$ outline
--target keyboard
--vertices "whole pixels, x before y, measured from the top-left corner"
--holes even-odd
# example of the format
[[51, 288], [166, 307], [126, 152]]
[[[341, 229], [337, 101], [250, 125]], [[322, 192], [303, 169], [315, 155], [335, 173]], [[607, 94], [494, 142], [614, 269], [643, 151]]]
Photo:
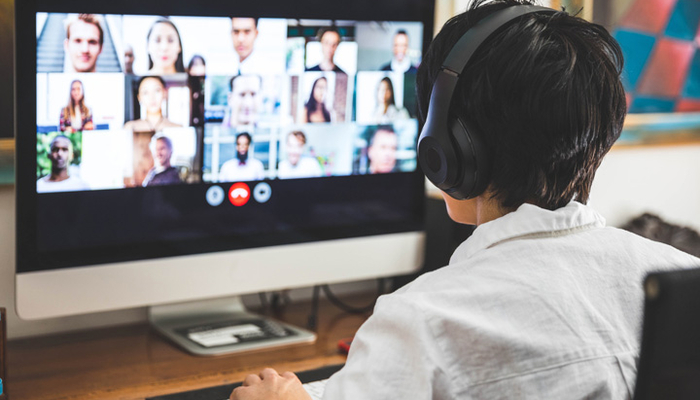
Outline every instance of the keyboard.
[[[321, 400], [328, 378], [343, 367], [343, 364], [338, 364], [301, 372], [296, 374], [304, 385], [304, 387], [314, 400]], [[239, 386], [243, 383], [239, 382], [238, 383], [191, 391], [172, 394], [148, 398], [145, 400], [228, 400], [234, 388]]]
[[322, 380], [315, 381], [311, 382], [305, 383], [302, 385], [313, 400], [320, 400], [322, 399], [326, 384], [329, 379], [324, 379]]

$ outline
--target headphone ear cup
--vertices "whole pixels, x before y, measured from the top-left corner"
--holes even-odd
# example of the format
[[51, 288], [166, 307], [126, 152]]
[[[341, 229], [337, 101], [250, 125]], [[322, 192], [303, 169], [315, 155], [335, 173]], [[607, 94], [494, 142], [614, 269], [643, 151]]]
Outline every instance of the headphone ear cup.
[[457, 173], [459, 177], [456, 184], [450, 189], [445, 192], [455, 199], [470, 199], [478, 196], [484, 192], [490, 180], [490, 156], [487, 148], [483, 140], [483, 136], [476, 127], [460, 118], [451, 118], [447, 125], [451, 128], [449, 134], [456, 148], [457, 156], [459, 160], [458, 164], [460, 169]]

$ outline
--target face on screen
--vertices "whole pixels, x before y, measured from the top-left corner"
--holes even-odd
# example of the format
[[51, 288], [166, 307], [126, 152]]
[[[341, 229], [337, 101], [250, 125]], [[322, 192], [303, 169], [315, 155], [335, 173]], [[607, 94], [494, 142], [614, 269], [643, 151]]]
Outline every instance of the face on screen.
[[408, 50], [408, 35], [400, 33], [394, 36], [394, 40], [393, 51], [394, 57], [399, 61], [403, 61], [405, 57]]
[[340, 42], [340, 36], [337, 32], [331, 31], [327, 31], [321, 38], [321, 43], [323, 55], [325, 60], [329, 61], [333, 61], [336, 51]]
[[152, 71], [156, 73], [175, 73], [176, 69], [175, 64], [182, 50], [180, 43], [179, 35], [173, 24], [162, 22], [154, 25], [148, 38], [148, 52], [153, 64]]
[[154, 157], [157, 165], [163, 167], [170, 167], [170, 159], [172, 155], [172, 150], [170, 145], [167, 139], [160, 138], [155, 142]]
[[232, 18], [232, 28], [231, 32], [234, 48], [240, 59], [240, 61], [243, 61], [252, 53], [254, 44], [258, 34], [256, 23], [254, 18]]
[[65, 50], [68, 55], [70, 63], [76, 72], [95, 72], [97, 59], [103, 49], [100, 43], [100, 31], [96, 23], [92, 23], [81, 20], [77, 20], [70, 24], [67, 33], [67, 37], [65, 40]]
[[259, 77], [254, 75], [242, 75], [233, 80], [232, 85], [232, 90], [229, 97], [229, 103], [233, 121], [238, 125], [243, 125], [254, 124], [257, 120], [258, 111], [261, 106], [261, 81]]
[[388, 130], [380, 129], [375, 134], [368, 150], [368, 155], [370, 162], [370, 169], [371, 173], [386, 173], [393, 172], [396, 164], [396, 154], [398, 145], [398, 141], [396, 133]]
[[160, 113], [162, 105], [166, 95], [166, 91], [161, 82], [161, 81], [156, 78], [144, 78], [139, 86], [138, 95], [138, 99], [142, 106], [147, 112], [154, 113]]

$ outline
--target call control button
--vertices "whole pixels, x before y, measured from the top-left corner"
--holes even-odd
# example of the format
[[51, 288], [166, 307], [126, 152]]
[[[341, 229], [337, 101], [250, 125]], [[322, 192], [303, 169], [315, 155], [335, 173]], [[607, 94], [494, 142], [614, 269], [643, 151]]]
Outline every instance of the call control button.
[[243, 183], [234, 183], [229, 190], [229, 201], [235, 206], [242, 206], [246, 204], [250, 198], [250, 190], [247, 184]]
[[270, 199], [272, 194], [272, 190], [269, 184], [265, 182], [261, 182], [256, 185], [254, 189], [253, 195], [255, 199], [258, 203], [266, 203]]
[[206, 200], [208, 204], [214, 207], [221, 205], [225, 198], [225, 193], [223, 189], [219, 186], [212, 186], [207, 190], [206, 195]]

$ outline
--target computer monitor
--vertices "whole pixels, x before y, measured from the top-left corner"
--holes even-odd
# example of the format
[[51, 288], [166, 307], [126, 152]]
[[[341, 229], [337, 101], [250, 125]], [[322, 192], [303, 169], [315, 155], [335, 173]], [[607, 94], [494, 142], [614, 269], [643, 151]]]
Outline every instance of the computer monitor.
[[[37, 0], [16, 3], [16, 140], [17, 244], [16, 305], [20, 318], [36, 319], [151, 305], [151, 318], [176, 339], [196, 336], [198, 323], [218, 324], [223, 314], [241, 308], [229, 299], [243, 294], [411, 273], [422, 265], [424, 196], [423, 177], [417, 169], [415, 145], [419, 130], [415, 102], [415, 69], [432, 34], [433, 2], [421, 0], [367, 0], [335, 2], [260, 0], [236, 3], [208, 0], [194, 2]], [[238, 342], [256, 335], [257, 319], [232, 327], [221, 323]], [[202, 355], [220, 352], [222, 343], [202, 342], [192, 347]], [[285, 327], [296, 339], [312, 340], [314, 336]]]

